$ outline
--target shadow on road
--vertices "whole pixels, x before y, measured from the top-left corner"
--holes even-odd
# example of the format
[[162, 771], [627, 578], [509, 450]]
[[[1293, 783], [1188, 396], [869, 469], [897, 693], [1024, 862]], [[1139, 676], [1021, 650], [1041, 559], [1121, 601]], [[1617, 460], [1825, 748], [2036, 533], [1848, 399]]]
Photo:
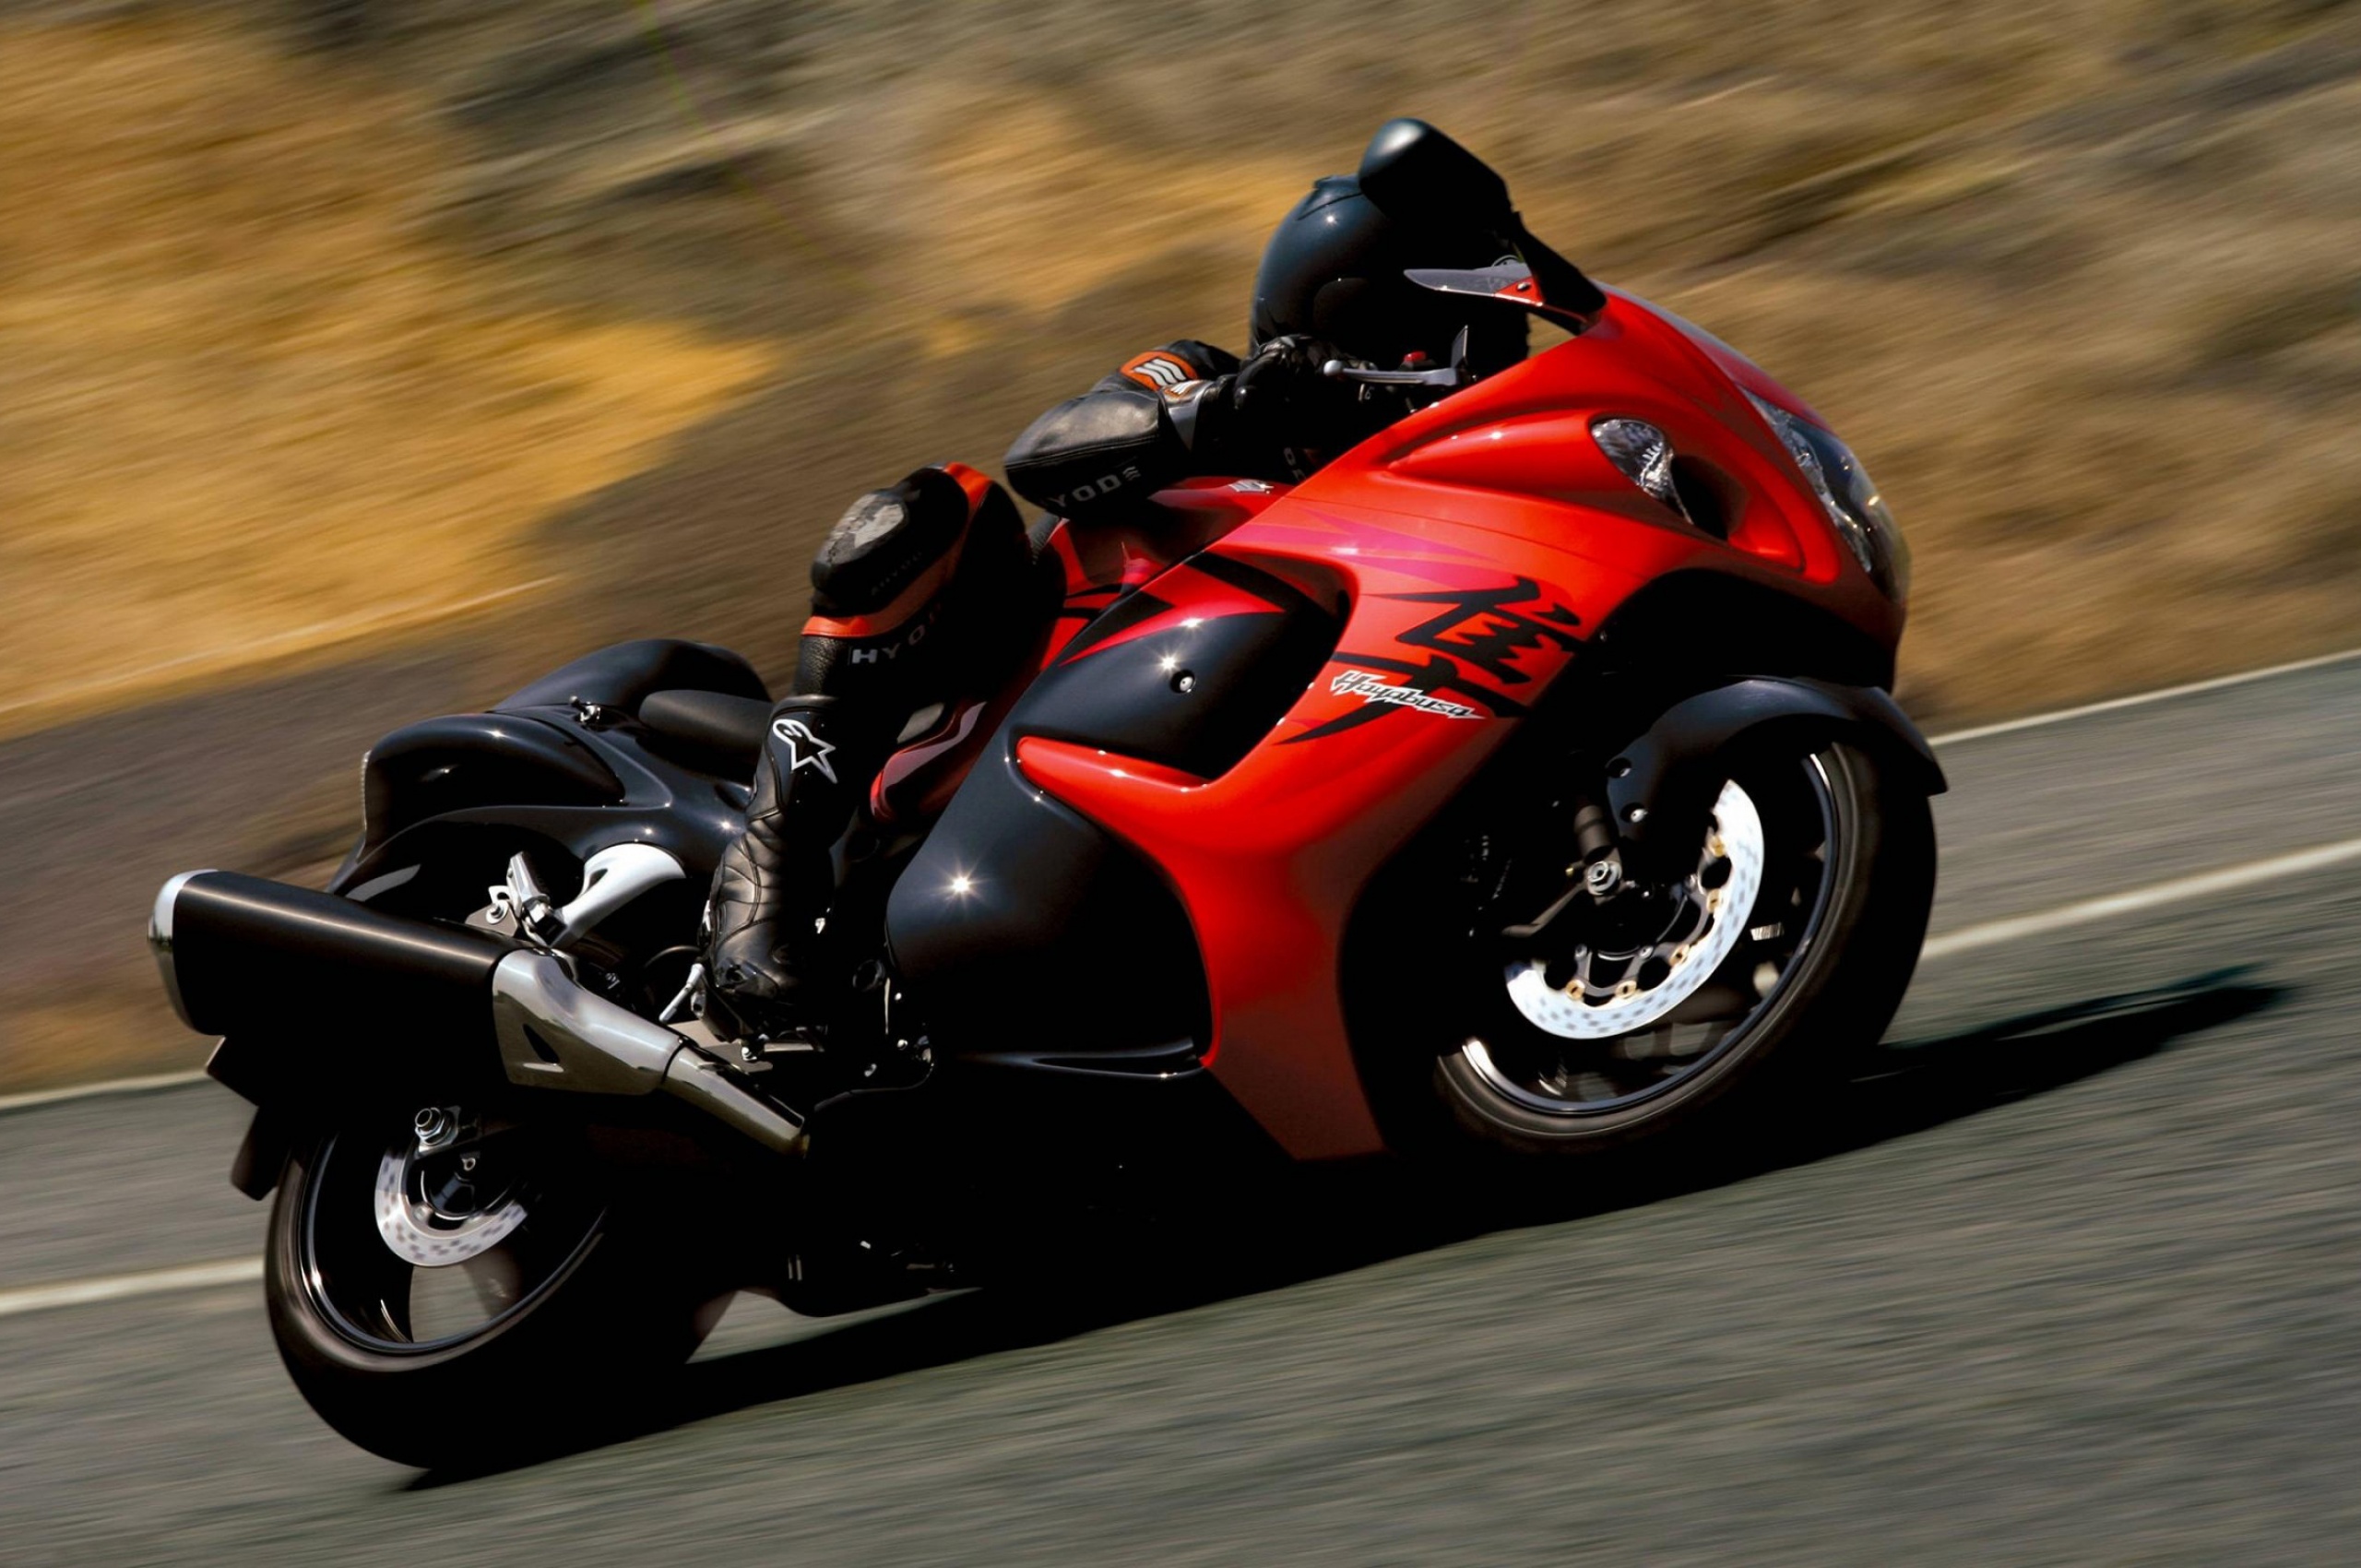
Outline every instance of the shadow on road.
[[1878, 1047], [1845, 1087], [1828, 1120], [1762, 1168], [1797, 1164], [1879, 1143], [2037, 1095], [2156, 1053], [2185, 1037], [2225, 1025], [2276, 1005], [2288, 994], [2283, 988], [2251, 982], [2246, 966], [2213, 971], [2173, 986], [2096, 998], [2004, 1020], [1971, 1032], [1926, 1041], [1890, 1041]]
[[[1584, 1196], [1503, 1212], [1488, 1199], [1489, 1225], [1465, 1224], [1470, 1205], [1437, 1200], [1426, 1181], [1414, 1192], [1401, 1177], [1358, 1171], [1273, 1203], [1252, 1237], [1224, 1233], [1178, 1249], [1160, 1244], [1157, 1266], [1097, 1267], [1034, 1285], [958, 1294], [780, 1345], [690, 1364], [627, 1427], [578, 1435], [562, 1448], [518, 1458], [511, 1469], [744, 1408], [1064, 1338], [1112, 1324], [1292, 1285], [1438, 1247], [1488, 1230], [1578, 1220], [1832, 1157], [2024, 1099], [2159, 1052], [2180, 1039], [2272, 1007], [2286, 994], [2233, 968], [2159, 989], [2089, 999], [1941, 1039], [1885, 1043], [1819, 1101], [1826, 1114], [1794, 1118], [1762, 1139], [1703, 1161], [1692, 1148], [1646, 1168], [1625, 1165], [1609, 1182], [1587, 1182]], [[414, 1477], [413, 1490], [457, 1484], [484, 1473], [440, 1470]]]

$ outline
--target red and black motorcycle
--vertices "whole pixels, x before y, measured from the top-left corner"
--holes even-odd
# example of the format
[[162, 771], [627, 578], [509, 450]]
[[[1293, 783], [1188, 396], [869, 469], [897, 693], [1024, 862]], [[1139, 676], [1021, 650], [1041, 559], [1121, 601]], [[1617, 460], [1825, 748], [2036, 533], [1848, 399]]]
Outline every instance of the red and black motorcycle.
[[[281, 1354], [314, 1407], [364, 1447], [421, 1465], [475, 1458], [692, 1349], [718, 1299], [756, 1289], [810, 1313], [871, 1303], [959, 1279], [1027, 1217], [1147, 1213], [1200, 1200], [1217, 1173], [1377, 1158], [1594, 1170], [1575, 1158], [1676, 1134], [1742, 1133], [1779, 1089], [1877, 1039], [1908, 982], [1932, 897], [1934, 755], [1889, 695], [1907, 583], [1904, 543], [1858, 461], [1801, 400], [1705, 332], [1584, 276], [1527, 234], [1521, 263], [1413, 279], [1516, 303], [1572, 331], [1572, 339], [1480, 383], [1456, 364], [1331, 374], [1415, 387], [1428, 404], [1296, 486], [1198, 480], [1159, 493], [1132, 526], [1055, 530], [1039, 558], [1062, 604], [1022, 680], [987, 700], [918, 717], [838, 849], [828, 935], [861, 961], [825, 1041], [720, 1044], [688, 1013], [702, 903], [716, 859], [740, 825], [769, 697], [743, 659], [694, 642], [633, 642], [571, 664], [492, 707], [397, 731], [368, 754], [362, 838], [326, 893], [214, 871], [175, 876], [159, 895], [151, 933], [174, 1004], [192, 1028], [221, 1037], [210, 1071], [258, 1108], [232, 1176], [257, 1199], [275, 1190], [267, 1296]], [[1362, 184], [1382, 205], [1485, 201], [1500, 181], [1454, 148], [1400, 135], [1372, 144]]]

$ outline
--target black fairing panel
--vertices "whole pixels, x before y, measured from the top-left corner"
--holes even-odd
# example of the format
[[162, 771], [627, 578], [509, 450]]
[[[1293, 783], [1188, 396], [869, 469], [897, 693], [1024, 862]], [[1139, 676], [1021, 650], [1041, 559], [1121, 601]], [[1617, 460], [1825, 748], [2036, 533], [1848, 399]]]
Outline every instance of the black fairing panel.
[[[1011, 716], [1011, 729], [1017, 734], [1085, 743], [1208, 778], [1225, 773], [1270, 731], [1317, 675], [1341, 636], [1341, 623], [1298, 591], [1273, 577], [1231, 567], [1253, 579], [1253, 591], [1273, 606], [1268, 612], [1214, 614], [1191, 626], [1151, 587], [1135, 592], [1080, 635], [1058, 664], [1039, 676]], [[1123, 635], [1161, 617], [1166, 623], [1135, 636]]]
[[[561, 847], [578, 861], [608, 845], [646, 842], [672, 853], [700, 887], [742, 827], [748, 791], [742, 780], [699, 770], [650, 747], [648, 732], [628, 720], [588, 726], [568, 708], [547, 708], [529, 714], [504, 713], [451, 716], [395, 732], [373, 751], [363, 778], [369, 811], [364, 837], [329, 885], [341, 894], [405, 867], [446, 858], [457, 839], [513, 849], [539, 841]], [[562, 885], [565, 867], [541, 866]]]
[[1074, 742], [1208, 778], [1228, 771], [1272, 729], [1322, 668], [1339, 633], [1337, 619], [1287, 584], [1237, 563], [1201, 553], [1187, 564], [1269, 609], [1214, 609], [1199, 618], [1150, 585], [1128, 596], [1079, 636], [1060, 662], [1034, 682], [893, 891], [886, 927], [897, 970], [942, 1051], [1054, 1072], [1081, 1069], [1153, 1076], [1186, 1068], [1209, 1039], [1209, 1010], [1201, 957], [1185, 911], [1151, 863], [1031, 784], [1015, 763], [1015, 743], [1026, 736]]
[[524, 714], [463, 714], [428, 719], [394, 731], [373, 747], [363, 765], [364, 832], [369, 842], [381, 842], [419, 822], [467, 808], [503, 804], [602, 804], [619, 802], [625, 791], [615, 772], [584, 739], [556, 723]]
[[1070, 809], [1032, 789], [1009, 754], [1003, 742], [982, 759], [896, 885], [887, 906], [887, 931], [897, 971], [911, 992], [937, 1049], [956, 1055], [1060, 1056], [1134, 1053], [1203, 1046], [1206, 1026], [1204, 982], [1185, 913], [1147, 864]]
[[[703, 880], [743, 824], [747, 766], [725, 748], [686, 746], [635, 719], [638, 707], [656, 693], [695, 702], [698, 694], [767, 705], [767, 689], [744, 659], [722, 647], [677, 639], [649, 638], [611, 646], [564, 666], [504, 699], [492, 711], [442, 717], [397, 730], [373, 747], [363, 769], [364, 836], [329, 885], [343, 894], [388, 873], [450, 855], [454, 844], [555, 844], [580, 860], [611, 844], [647, 842], [675, 854], [694, 880]], [[543, 865], [542, 872], [564, 881], [565, 868]]]

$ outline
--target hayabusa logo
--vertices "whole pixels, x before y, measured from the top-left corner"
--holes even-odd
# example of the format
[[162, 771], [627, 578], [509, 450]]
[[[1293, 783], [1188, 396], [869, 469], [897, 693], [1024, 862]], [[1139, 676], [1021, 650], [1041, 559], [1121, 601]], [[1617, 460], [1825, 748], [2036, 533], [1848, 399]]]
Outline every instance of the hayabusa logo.
[[1329, 687], [1334, 695], [1358, 695], [1365, 704], [1389, 704], [1453, 719], [1476, 719], [1483, 716], [1470, 706], [1437, 697], [1414, 686], [1396, 684], [1371, 671], [1349, 668], [1333, 678]]
[[[1363, 649], [1339, 648], [1330, 662], [1347, 667], [1329, 683], [1333, 695], [1359, 696], [1362, 706], [1301, 732], [1282, 744], [1319, 740], [1379, 719], [1396, 707], [1456, 719], [1514, 718], [1526, 712], [1525, 706], [1486, 682], [1471, 680], [1461, 659], [1504, 686], [1529, 683], [1536, 673], [1517, 667], [1520, 656], [1548, 647], [1570, 655], [1579, 647], [1580, 615], [1548, 599], [1548, 591], [1532, 579], [1520, 576], [1497, 587], [1384, 595], [1392, 600], [1443, 606], [1440, 612], [1396, 636], [1397, 646], [1421, 649], [1424, 659], [1411, 659]], [[1436, 695], [1449, 690], [1465, 703]], [[1372, 671], [1390, 671], [1398, 681]]]
[[[1385, 718], [1397, 710], [1429, 713], [1450, 719], [1477, 719], [1522, 715], [1524, 706], [1462, 678], [1453, 661], [1434, 655], [1418, 663], [1371, 652], [1339, 651], [1331, 661], [1347, 666], [1328, 683], [1332, 695], [1359, 696], [1361, 705], [1283, 742], [1285, 745], [1320, 740]], [[1470, 701], [1459, 702], [1434, 695], [1444, 689]], [[1402, 677], [1397, 682], [1378, 671]]]

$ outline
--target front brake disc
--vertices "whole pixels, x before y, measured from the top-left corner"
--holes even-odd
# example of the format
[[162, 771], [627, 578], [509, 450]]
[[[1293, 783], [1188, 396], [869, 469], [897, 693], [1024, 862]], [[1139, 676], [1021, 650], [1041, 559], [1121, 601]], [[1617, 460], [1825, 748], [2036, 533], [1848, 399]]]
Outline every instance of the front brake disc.
[[[1594, 954], [1578, 947], [1572, 979], [1562, 989], [1548, 983], [1546, 960], [1536, 957], [1513, 961], [1504, 969], [1509, 996], [1520, 1014], [1535, 1027], [1564, 1039], [1601, 1039], [1620, 1036], [1656, 1022], [1699, 991], [1732, 952], [1744, 931], [1762, 884], [1765, 857], [1764, 833], [1760, 814], [1750, 796], [1733, 780], [1725, 784], [1715, 802], [1698, 866], [1683, 885], [1702, 916], [1680, 938], [1660, 942], [1653, 950], [1624, 965], [1621, 976], [1610, 985], [1595, 985], [1589, 975]], [[1704, 885], [1708, 870], [1726, 860], [1729, 871], [1716, 888]], [[1635, 977], [1655, 965], [1665, 970], [1654, 984], [1643, 986]]]

